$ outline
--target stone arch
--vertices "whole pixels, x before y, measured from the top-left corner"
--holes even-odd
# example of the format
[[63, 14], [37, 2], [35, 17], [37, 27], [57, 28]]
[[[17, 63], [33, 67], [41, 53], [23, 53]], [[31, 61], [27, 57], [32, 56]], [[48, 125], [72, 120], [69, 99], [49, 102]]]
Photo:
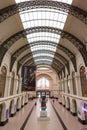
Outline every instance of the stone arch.
[[5, 66], [2, 66], [1, 68], [0, 81], [0, 97], [4, 97], [4, 94], [6, 82], [7, 69]]
[[9, 109], [9, 115], [11, 118], [14, 114], [14, 100], [13, 98], [10, 102]]
[[[64, 52], [71, 60], [72, 62], [72, 66], [73, 64], [75, 70], [78, 70], [76, 69], [75, 68], [77, 68], [76, 65], [76, 60], [75, 56], [70, 50], [65, 47], [61, 45], [57, 45], [59, 46], [57, 48]], [[28, 49], [29, 49], [29, 45], [28, 44], [23, 46], [17, 50], [12, 54], [11, 59], [12, 64], [14, 64], [14, 63], [16, 59], [13, 58], [15, 57], [16, 58], [20, 56], [22, 53]], [[55, 46], [56, 43], [54, 42], [46, 41], [42, 42], [44, 41], [35, 41], [37, 42], [32, 42], [31, 44], [32, 46], [37, 45], [45, 44], [43, 45], [45, 45], [49, 43], [51, 45]], [[49, 53], [53, 54], [52, 50], [51, 52], [50, 50]], [[37, 51], [33, 52], [36, 53], [37, 53]], [[47, 53], [46, 49], [45, 52]], [[56, 51], [55, 56], [57, 53]], [[39, 51], [38, 50], [38, 52], [39, 52]], [[62, 54], [62, 56], [63, 56], [63, 55]], [[13, 61], [13, 59], [14, 59], [14, 60]], [[12, 67], [11, 66], [11, 68], [12, 68]]]
[[13, 95], [14, 87], [14, 82], [15, 74], [13, 70], [12, 75], [10, 87], [10, 95]]

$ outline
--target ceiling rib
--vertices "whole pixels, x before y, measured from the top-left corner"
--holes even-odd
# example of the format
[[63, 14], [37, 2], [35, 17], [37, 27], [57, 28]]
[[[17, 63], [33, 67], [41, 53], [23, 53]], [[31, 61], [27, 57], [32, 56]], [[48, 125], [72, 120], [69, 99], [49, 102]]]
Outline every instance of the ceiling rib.
[[9, 17], [17, 13], [31, 9], [40, 8], [44, 8], [42, 7], [47, 8], [54, 9], [63, 11], [64, 12], [68, 13], [72, 15], [80, 20], [84, 23], [87, 24], [87, 12], [79, 8], [72, 5], [71, 5], [64, 3], [56, 1], [42, 0], [32, 0], [34, 1], [29, 1], [23, 2], [9, 6], [0, 10], [0, 22], [2, 22]]
[[87, 59], [86, 61], [87, 57], [86, 46], [77, 38], [73, 35], [67, 32], [60, 29], [55, 28], [51, 27], [36, 27], [32, 28], [29, 28], [21, 31], [15, 34], [10, 37], [5, 41], [1, 44], [0, 49], [0, 50], [4, 50], [0, 52], [0, 65], [1, 63], [3, 58], [8, 49], [18, 40], [23, 37], [24, 37], [25, 39], [26, 35], [37, 32], [49, 32], [57, 34], [60, 34], [62, 38], [65, 38], [69, 40], [70, 42], [71, 40], [71, 42], [80, 52], [84, 60], [86, 67], [87, 65]]

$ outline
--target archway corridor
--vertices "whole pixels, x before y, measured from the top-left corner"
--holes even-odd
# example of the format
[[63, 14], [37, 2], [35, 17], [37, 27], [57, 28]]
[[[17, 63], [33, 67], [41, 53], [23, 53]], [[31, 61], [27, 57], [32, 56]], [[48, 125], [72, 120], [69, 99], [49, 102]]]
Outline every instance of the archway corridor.
[[[21, 130], [54, 130], [52, 129], [59, 130], [83, 130], [87, 129], [87, 0], [24, 0], [0, 0], [0, 130], [6, 130], [10, 129]], [[44, 120], [40, 120], [39, 115], [43, 116]]]

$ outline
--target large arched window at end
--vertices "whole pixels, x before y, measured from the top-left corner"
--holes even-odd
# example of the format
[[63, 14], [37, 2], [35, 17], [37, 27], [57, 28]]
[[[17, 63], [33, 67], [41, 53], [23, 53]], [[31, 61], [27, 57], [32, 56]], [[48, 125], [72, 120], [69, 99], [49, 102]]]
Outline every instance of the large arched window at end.
[[41, 78], [37, 81], [37, 88], [40, 89], [49, 89], [49, 80], [47, 78], [43, 77]]
[[87, 97], [87, 80], [85, 71], [85, 67], [83, 65], [80, 69], [80, 76], [81, 84], [82, 92], [82, 96]]
[[5, 88], [6, 78], [7, 70], [5, 66], [2, 66], [1, 70], [0, 79], [0, 97], [4, 97], [4, 92]]

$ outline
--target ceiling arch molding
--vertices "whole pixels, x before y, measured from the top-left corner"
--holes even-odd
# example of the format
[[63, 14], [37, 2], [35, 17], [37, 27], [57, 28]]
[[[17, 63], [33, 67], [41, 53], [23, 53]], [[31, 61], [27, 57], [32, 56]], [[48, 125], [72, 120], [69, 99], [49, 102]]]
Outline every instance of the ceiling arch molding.
[[[22, 65], [33, 65], [32, 62], [31, 63], [29, 59], [28, 61], [27, 61]], [[54, 67], [50, 66], [55, 70], [57, 71], [55, 72], [59, 72], [58, 66], [56, 69], [55, 65], [54, 63]], [[51, 64], [48, 63], [46, 63], [44, 64], [49, 66]], [[40, 63], [39, 61], [37, 66], [42, 64]]]
[[74, 68], [77, 73], [77, 68], [76, 59], [75, 55], [68, 49], [65, 47], [59, 44], [58, 44], [57, 48], [63, 51], [71, 60]]
[[[57, 57], [63, 61], [67, 69], [69, 74], [70, 74], [70, 68], [69, 61], [65, 59], [67, 58], [65, 58], [61, 55], [57, 53], [56, 53], [53, 59], [52, 65], [53, 63], [54, 65], [54, 63], [57, 58]], [[65, 60], [65, 61], [64, 62], [64, 60]], [[64, 68], [65, 68], [65, 67], [64, 66]]]
[[[57, 68], [58, 67], [61, 66], [61, 70], [57, 73], [59, 73], [63, 71], [65, 75], [65, 67], [64, 65], [62, 68], [61, 63], [57, 64], [56, 59], [54, 59], [54, 63], [52, 65], [53, 67], [55, 63]], [[67, 69], [68, 71], [69, 76], [70, 74], [70, 68]], [[67, 68], [67, 65], [66, 67]]]
[[[58, 44], [57, 48], [61, 50], [66, 53], [66, 54], [70, 59], [75, 58], [75, 56], [70, 50], [63, 46], [59, 44]], [[29, 48], [29, 44], [28, 44], [26, 45], [25, 45], [20, 48], [13, 53], [12, 56], [13, 57], [17, 58], [21, 53], [25, 51]], [[55, 46], [56, 43], [48, 41], [35, 41], [37, 42], [32, 42], [31, 44], [31, 48], [32, 46], [41, 45], [47, 45], [48, 44], [52, 46]]]
[[[21, 51], [21, 54], [19, 49], [19, 55], [18, 52], [17, 53], [16, 52], [11, 56], [11, 63], [12, 65], [11, 66], [13, 66], [13, 65], [16, 60], [18, 56], [20, 56], [22, 54], [23, 50]], [[38, 51], [35, 51], [33, 52], [34, 54], [38, 54], [38, 53], [44, 53], [44, 52], [47, 53], [47, 50], [38, 50]], [[49, 51], [50, 54], [53, 54], [53, 51]], [[31, 52], [29, 52], [30, 56], [33, 54]], [[27, 48], [24, 51], [26, 51]], [[27, 46], [27, 45], [26, 45]], [[20, 49], [21, 49], [21, 48]], [[12, 68], [12, 67], [11, 68]]]
[[[26, 59], [29, 59], [30, 55], [30, 53], [28, 54], [23, 57], [18, 61], [18, 65], [19, 67], [17, 68], [21, 68], [20, 67]], [[58, 67], [61, 69], [65, 66], [57, 59], [56, 58], [54, 64], [57, 63], [55, 64], [60, 66]], [[42, 64], [45, 63], [47, 64], [45, 60], [43, 62], [42, 60]], [[33, 57], [31, 57], [30, 59], [32, 62], [33, 58]], [[40, 63], [41, 65], [41, 60], [40, 59]], [[49, 60], [48, 63], [50, 63], [50, 62]], [[50, 65], [52, 64], [48, 64]], [[39, 61], [38, 62], [39, 64]], [[34, 65], [35, 65], [35, 64], [34, 63]], [[36, 63], [36, 65], [37, 65], [37, 64]], [[18, 71], [17, 70], [17, 72], [18, 72]]]
[[[20, 59], [18, 62], [21, 64], [27, 59], [29, 59], [30, 56], [30, 53], [29, 53]], [[57, 64], [59, 62], [61, 66], [60, 66], [60, 68], [64, 66], [58, 59], [56, 59]], [[30, 58], [31, 59], [33, 60], [33, 57]], [[41, 57], [39, 57], [39, 59], [41, 59]], [[48, 57], [50, 59], [51, 57]], [[38, 57], [37, 58], [38, 58]], [[41, 61], [41, 60], [40, 60]], [[37, 64], [36, 65], [37, 65]]]
[[[11, 57], [10, 68], [10, 73], [12, 70], [12, 68], [16, 60], [16, 58], [15, 57]], [[32, 53], [31, 52], [27, 53], [30, 55], [28, 56], [32, 56]]]
[[[23, 65], [32, 65], [32, 66], [35, 66], [34, 61], [32, 59], [31, 60], [30, 59], [26, 62], [24, 64], [21, 64], [18, 62], [18, 64], [17, 64], [17, 75], [19, 71], [21, 66], [22, 67]], [[28, 64], [27, 63], [28, 62]], [[28, 62], [29, 61], [29, 62]]]
[[[30, 63], [31, 61], [34, 66], [35, 66], [34, 60], [31, 54], [32, 53], [29, 53], [27, 54], [20, 59], [18, 60], [17, 65], [17, 75], [19, 71], [19, 70], [23, 63], [26, 59], [29, 59]], [[12, 68], [11, 67], [11, 69], [12, 69]], [[10, 71], [11, 71], [11, 70], [10, 69]]]
[[[54, 66], [51, 65], [52, 68], [54, 68], [54, 71], [55, 69], [58, 74], [60, 71], [60, 69], [57, 64], [54, 63]], [[49, 61], [48, 63], [44, 61], [44, 63], [42, 63], [42, 60], [41, 62], [37, 62], [37, 66], [40, 65], [50, 65]]]
[[[53, 61], [52, 64], [54, 63], [55, 60], [57, 62], [58, 61], [59, 62], [60, 61], [63, 65], [65, 65], [69, 71], [69, 62], [62, 56], [60, 54], [57, 54], [58, 55], [53, 58]], [[44, 56], [37, 56], [36, 59], [43, 59], [46, 58], [46, 59], [52, 59], [52, 57], [49, 56], [45, 56], [45, 57]], [[60, 59], [60, 60], [59, 60]], [[68, 64], [68, 65], [67, 64]]]
[[[68, 64], [68, 69], [69, 67], [69, 62], [65, 57], [60, 54], [61, 53], [56, 52], [54, 58], [52, 59], [56, 59], [59, 58], [65, 65]], [[34, 55], [39, 53], [42, 52], [40, 53], [45, 53], [46, 54], [47, 53], [48, 55], [48, 51], [46, 50], [40, 50], [38, 51], [34, 51], [33, 53]], [[53, 51], [49, 51], [49, 54], [53, 54], [54, 52]]]
[[[58, 44], [57, 48], [63, 51], [64, 53], [65, 51], [65, 53], [71, 60], [74, 67], [75, 71], [77, 71], [76, 58], [75, 56], [70, 50], [63, 46], [59, 44]], [[16, 58], [20, 56], [21, 54], [22, 53], [28, 49], [29, 48], [29, 44], [25, 45], [20, 48], [12, 54], [11, 58], [11, 62], [15, 57], [14, 63], [16, 59]], [[45, 45], [50, 44], [54, 46], [55, 46], [56, 43], [48, 41], [36, 41], [38, 42], [33, 42], [32, 41], [31, 46], [44, 44]], [[50, 54], [53, 54], [53, 52], [49, 51]], [[44, 49], [43, 54], [44, 52], [47, 53], [46, 49], [45, 51]], [[57, 53], [58, 52], [55, 52], [55, 56]], [[36, 52], [33, 52], [37, 54], [37, 50]], [[38, 52], [40, 53], [39, 50]], [[41, 52], [42, 54], [42, 51]]]
[[[27, 45], [24, 45], [24, 50], [23, 47], [19, 49], [18, 49], [18, 51], [17, 51], [11, 56], [11, 61], [12, 63], [15, 62], [16, 59], [17, 59], [18, 56], [20, 56], [23, 52], [27, 50], [27, 48], [25, 49], [25, 47], [27, 47]], [[69, 61], [66, 59], [61, 55], [58, 52], [56, 52], [54, 57], [60, 57], [62, 61], [66, 64]], [[38, 50], [38, 51], [34, 51], [33, 54], [37, 54], [41, 52], [41, 53], [44, 53], [45, 52], [45, 54], [47, 53], [48, 54], [48, 50], [46, 50], [44, 49], [44, 50]], [[49, 51], [49, 54], [54, 54], [54, 52], [52, 50]], [[31, 51], [29, 52], [30, 53]], [[12, 62], [13, 59], [13, 62]], [[32, 55], [32, 53], [31, 54]], [[19, 53], [18, 52], [19, 52]]]
[[[53, 59], [57, 59], [55, 60], [59, 59], [64, 63], [64, 66], [65, 64], [69, 73], [70, 68], [69, 63], [69, 61], [67, 59], [57, 52], [56, 51], [55, 57]], [[11, 70], [16, 59], [17, 58], [11, 57], [11, 67], [10, 72]], [[37, 51], [34, 51], [34, 54], [38, 54], [38, 52], [41, 53], [39, 52], [43, 53], [45, 52], [46, 54], [47, 52], [47, 50], [41, 50]], [[41, 56], [37, 57], [39, 56], [35, 57], [39, 59], [42, 58], [43, 59], [45, 57]], [[51, 58], [52, 59], [52, 57], [48, 56], [47, 57], [45, 56], [48, 60], [49, 59]], [[24, 60], [24, 58], [21, 58], [20, 62], [21, 60], [21, 64]], [[29, 53], [27, 55], [29, 54], [29, 57], [32, 56], [32, 53]], [[51, 51], [49, 51], [49, 53], [54, 53]], [[54, 64], [54, 62], [51, 63]], [[26, 58], [25, 55], [24, 57]], [[25, 49], [25, 51], [26, 51], [26, 50]], [[19, 52], [20, 52], [20, 51], [19, 50]], [[54, 60], [53, 60], [53, 61], [54, 61]]]
[[8, 18], [9, 17], [20, 12], [25, 11], [31, 9], [40, 8], [44, 8], [42, 7], [46, 8], [49, 8], [63, 11], [64, 12], [68, 13], [72, 15], [80, 20], [84, 23], [87, 24], [87, 12], [75, 6], [60, 2], [56, 1], [42, 0], [34, 0], [32, 1], [33, 0], [29, 1], [23, 2], [9, 6], [0, 10], [0, 22], [2, 22]]
[[67, 39], [78, 49], [82, 56], [84, 60], [86, 67], [87, 65], [87, 59], [86, 61], [87, 57], [86, 46], [77, 38], [73, 35], [67, 32], [56, 28], [50, 27], [36, 27], [32, 28], [28, 28], [17, 33], [13, 35], [1, 44], [0, 49], [1, 50], [2, 50], [0, 53], [0, 65], [2, 61], [5, 54], [8, 50], [8, 48], [9, 50], [11, 46], [19, 39], [23, 37], [25, 38], [27, 34], [29, 34], [39, 32], [48, 32], [57, 34], [61, 35], [62, 38], [66, 38]]
[[32, 60], [28, 59], [24, 61], [21, 66], [26, 65], [34, 64], [33, 65], [35, 66], [34, 62]]
[[[54, 63], [54, 64], [50, 66], [57, 72], [58, 76], [59, 76], [59, 72], [60, 74], [61, 72], [58, 67], [59, 66]], [[31, 60], [31, 63], [29, 59], [28, 61], [27, 61], [22, 65], [33, 65]], [[62, 70], [64, 74], [64, 78], [65, 76], [65, 66]], [[38, 61], [38, 65], [36, 66], [41, 65], [41, 62]], [[46, 63], [44, 64], [49, 66], [51, 64], [48, 63]]]
[[11, 56], [11, 57], [15, 57], [16, 58], [20, 56], [22, 52], [23, 52], [30, 48], [29, 45], [29, 44], [25, 45], [24, 45], [14, 52]]
[[27, 59], [31, 59], [30, 60], [32, 59], [32, 61], [34, 61], [32, 55], [29, 53], [27, 54], [17, 61], [21, 64]]
[[[57, 70], [57, 73], [59, 77], [59, 73], [62, 71], [59, 70], [58, 72], [58, 66], [56, 65], [55, 67], [55, 62], [51, 67]], [[63, 67], [62, 70], [64, 73], [65, 76], [65, 67]]]
[[[28, 61], [27, 61], [22, 65], [33, 65], [31, 60], [31, 63], [29, 59]], [[60, 71], [57, 66], [56, 68], [54, 63], [54, 67], [51, 68], [55, 68], [56, 71], [57, 69], [58, 73]], [[44, 61], [45, 65], [48, 65], [49, 67], [50, 63], [48, 62], [49, 63], [45, 62]], [[37, 64], [37, 66], [42, 64], [42, 63], [38, 61]]]

